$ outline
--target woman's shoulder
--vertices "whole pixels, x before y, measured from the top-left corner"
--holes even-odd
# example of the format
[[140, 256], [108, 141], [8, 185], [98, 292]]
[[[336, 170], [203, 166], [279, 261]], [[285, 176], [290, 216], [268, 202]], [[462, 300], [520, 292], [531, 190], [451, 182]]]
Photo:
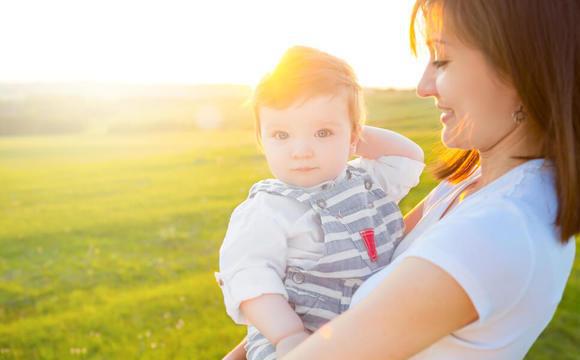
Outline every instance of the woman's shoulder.
[[[466, 199], [428, 229], [414, 245], [449, 254], [457, 254], [475, 252], [481, 257], [489, 254], [489, 259], [499, 260], [496, 254], [502, 254], [507, 264], [521, 262], [532, 264], [540, 256], [551, 256], [568, 259], [574, 252], [574, 239], [570, 239], [567, 246], [561, 246], [559, 230], [555, 218], [557, 206], [557, 197], [555, 191], [553, 172], [550, 163], [538, 160], [524, 164]], [[434, 192], [444, 192], [453, 191], [453, 185], [445, 184]]]
[[575, 242], [573, 238], [566, 244], [562, 245], [551, 207], [557, 204], [553, 182], [553, 175], [551, 169], [537, 162], [518, 169], [478, 194], [474, 194], [430, 227], [416, 239], [405, 255], [422, 257], [431, 261], [449, 272], [466, 290], [476, 305], [480, 316], [498, 313], [494, 310], [506, 309], [518, 302], [530, 288], [546, 284], [546, 277], [558, 284], [546, 289], [546, 301], [558, 300], [569, 274], [575, 251]]
[[515, 168], [483, 189], [480, 194], [474, 197], [472, 206], [466, 211], [481, 214], [487, 214], [487, 217], [496, 219], [498, 217], [519, 218], [525, 225], [537, 227], [541, 226], [555, 230], [555, 225], [558, 203], [554, 178], [554, 170], [551, 162], [540, 159], [536, 159], [527, 162]]
[[[510, 218], [518, 217], [523, 218], [530, 217], [546, 225], [553, 226], [555, 219], [557, 207], [557, 199], [554, 181], [553, 167], [551, 163], [542, 159], [535, 159], [527, 162], [513, 169], [467, 198], [457, 216], [470, 216], [474, 214], [482, 221], [487, 218], [492, 219], [506, 216]], [[427, 205], [432, 204], [445, 197], [463, 185], [463, 183], [453, 184], [447, 181], [442, 181], [430, 194], [426, 201]], [[478, 175], [478, 171], [473, 176]]]
[[468, 204], [463, 204], [447, 215], [432, 227], [431, 231], [439, 237], [458, 238], [468, 238], [472, 245], [481, 243], [481, 245], [494, 246], [498, 245], [504, 246], [517, 244], [526, 247], [530, 239], [529, 235], [531, 222], [524, 211], [508, 198], [495, 197]]

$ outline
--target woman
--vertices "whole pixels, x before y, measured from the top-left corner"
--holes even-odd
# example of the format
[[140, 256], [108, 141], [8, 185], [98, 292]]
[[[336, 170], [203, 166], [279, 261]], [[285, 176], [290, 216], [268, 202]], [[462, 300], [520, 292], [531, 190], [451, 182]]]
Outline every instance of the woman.
[[365, 282], [357, 291], [350, 310], [333, 320], [295, 348], [283, 359], [435, 359], [522, 359], [552, 317], [560, 300], [574, 260], [575, 246], [574, 235], [580, 231], [580, 218], [577, 210], [580, 203], [580, 26], [576, 21], [580, 16], [580, 6], [576, 0], [545, 1], [541, 0], [417, 0], [413, 11], [411, 35], [414, 50], [416, 22], [423, 21], [431, 59], [418, 86], [418, 96], [434, 98], [441, 115], [443, 145], [458, 151], [439, 167], [435, 173], [443, 180], [406, 218], [408, 234], [397, 250], [392, 264]]

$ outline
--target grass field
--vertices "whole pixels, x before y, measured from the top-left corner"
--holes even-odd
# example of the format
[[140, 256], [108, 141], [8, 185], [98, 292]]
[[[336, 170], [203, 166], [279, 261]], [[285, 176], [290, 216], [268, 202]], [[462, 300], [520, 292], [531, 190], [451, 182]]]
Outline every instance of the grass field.
[[[231, 210], [245, 198], [251, 183], [268, 176], [267, 167], [255, 145], [253, 132], [246, 127], [240, 129], [125, 135], [100, 135], [13, 137], [0, 138], [0, 359], [218, 359], [243, 337], [245, 328], [235, 326], [225, 314], [220, 291], [213, 278], [219, 248]], [[368, 97], [371, 123], [399, 131], [422, 144], [430, 161], [436, 155], [430, 150], [437, 141], [439, 124], [431, 102], [418, 100], [409, 92], [376, 92]], [[577, 259], [564, 298], [554, 319], [530, 352], [528, 359], [580, 359], [580, 263]], [[402, 207], [405, 212], [429, 192], [436, 182], [426, 173], [420, 185], [404, 200]]]

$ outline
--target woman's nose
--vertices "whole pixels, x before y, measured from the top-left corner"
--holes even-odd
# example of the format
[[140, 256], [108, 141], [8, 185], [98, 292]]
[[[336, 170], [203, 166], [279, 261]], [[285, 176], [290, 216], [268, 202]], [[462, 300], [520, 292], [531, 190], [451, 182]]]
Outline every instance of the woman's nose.
[[416, 94], [420, 97], [437, 97], [438, 95], [436, 87], [435, 78], [435, 70], [433, 66], [429, 64], [427, 64], [424, 71], [422, 76], [417, 86]]

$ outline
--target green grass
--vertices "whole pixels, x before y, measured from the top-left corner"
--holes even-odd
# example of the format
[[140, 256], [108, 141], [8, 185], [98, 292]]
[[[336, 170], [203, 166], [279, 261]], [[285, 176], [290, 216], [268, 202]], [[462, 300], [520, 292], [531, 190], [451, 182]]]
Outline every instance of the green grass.
[[[221, 294], [212, 274], [217, 267], [218, 250], [232, 209], [246, 197], [249, 186], [257, 180], [268, 176], [268, 170], [255, 144], [252, 130], [227, 129], [201, 132], [157, 133], [132, 135], [7, 137], [0, 139], [0, 359], [76, 359], [149, 358], [218, 359], [243, 337], [245, 329], [234, 325], [224, 312]], [[418, 100], [409, 92], [385, 92], [370, 95], [368, 101], [371, 123], [399, 131], [419, 142], [427, 150], [437, 142], [439, 125], [431, 103]], [[564, 297], [553, 321], [532, 349], [529, 359], [578, 358], [580, 339], [580, 281], [577, 260]], [[436, 184], [426, 173], [420, 185], [403, 201], [402, 208], [406, 212]], [[427, 151], [428, 162], [436, 155]]]

